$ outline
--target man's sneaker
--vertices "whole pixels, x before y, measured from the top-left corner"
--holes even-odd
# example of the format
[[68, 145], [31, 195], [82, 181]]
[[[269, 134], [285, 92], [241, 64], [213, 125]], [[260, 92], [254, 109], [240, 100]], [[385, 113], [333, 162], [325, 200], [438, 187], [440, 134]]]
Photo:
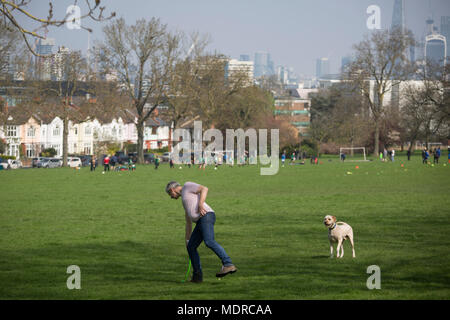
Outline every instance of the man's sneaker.
[[193, 274], [192, 278], [190, 282], [196, 283], [200, 283], [203, 282], [203, 277], [201, 273], [193, 273]]
[[230, 273], [233, 273], [237, 271], [237, 268], [233, 265], [229, 265], [231, 266], [222, 266], [221, 270], [216, 274], [216, 277], [223, 277]]

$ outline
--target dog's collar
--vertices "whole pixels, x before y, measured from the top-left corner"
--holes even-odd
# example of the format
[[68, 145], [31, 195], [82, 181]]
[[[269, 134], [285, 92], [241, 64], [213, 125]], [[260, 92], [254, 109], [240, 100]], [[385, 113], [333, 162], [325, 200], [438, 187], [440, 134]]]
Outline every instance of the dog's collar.
[[334, 223], [334, 225], [330, 228], [328, 229], [332, 230], [336, 227], [336, 223]]

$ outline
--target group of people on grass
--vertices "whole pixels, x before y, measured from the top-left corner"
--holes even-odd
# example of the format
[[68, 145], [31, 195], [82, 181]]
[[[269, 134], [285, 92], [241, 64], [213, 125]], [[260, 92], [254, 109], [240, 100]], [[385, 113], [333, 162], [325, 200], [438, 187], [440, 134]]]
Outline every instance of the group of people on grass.
[[[103, 164], [104, 168], [103, 172], [110, 171], [110, 170], [115, 171], [124, 171], [126, 170], [131, 171], [135, 171], [136, 167], [134, 163], [131, 158], [128, 159], [128, 163], [126, 164], [120, 164], [116, 156], [111, 156], [111, 158], [108, 154], [103, 160]], [[96, 160], [95, 156], [92, 157], [91, 166], [91, 171], [95, 171], [96, 164], [97, 160]]]
[[395, 149], [387, 150], [385, 147], [383, 151], [384, 152], [380, 152], [379, 157], [380, 161], [384, 162], [388, 161], [389, 158], [391, 160], [389, 161], [395, 162]]
[[[300, 150], [294, 150], [290, 156], [290, 163], [288, 164], [305, 164], [305, 162], [303, 159], [307, 158], [306, 157], [306, 152], [303, 152], [301, 155], [299, 151]], [[283, 151], [282, 155], [281, 156], [282, 166], [283, 168], [287, 157], [286, 152], [287, 151]], [[318, 162], [318, 160], [316, 156], [311, 156], [311, 164], [317, 164]], [[298, 163], [295, 162], [300, 159], [303, 161], [301, 161]]]
[[[427, 164], [429, 160], [428, 160], [432, 154], [433, 156], [433, 164], [439, 164], [439, 159], [441, 156], [441, 150], [439, 146], [437, 149], [435, 148], [431, 150], [431, 155], [430, 154], [427, 148], [424, 148], [422, 151], [422, 162], [423, 164]], [[450, 164], [450, 148], [449, 146], [449, 152], [448, 161]]]

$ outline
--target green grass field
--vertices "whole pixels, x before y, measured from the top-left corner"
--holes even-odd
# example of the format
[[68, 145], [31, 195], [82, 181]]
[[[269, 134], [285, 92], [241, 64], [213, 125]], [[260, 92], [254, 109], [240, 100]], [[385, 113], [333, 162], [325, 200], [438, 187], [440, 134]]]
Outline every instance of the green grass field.
[[[204, 171], [191, 168], [171, 169], [164, 163], [157, 171], [151, 166], [138, 166], [137, 172], [110, 172], [102, 175], [101, 168], [92, 173], [87, 169], [29, 169], [0, 171], [0, 299], [450, 299], [450, 166], [442, 164], [434, 166], [421, 164], [420, 155], [407, 162], [404, 156], [396, 156], [396, 162], [341, 163], [337, 160], [322, 159], [322, 165], [287, 165], [275, 176], [260, 176], [258, 167], [222, 167], [215, 171], [211, 166]], [[239, 271], [218, 281], [214, 275], [220, 268], [220, 260], [202, 244], [199, 250], [204, 271], [203, 284], [182, 283], [188, 266], [188, 258], [184, 241], [184, 212], [180, 200], [172, 200], [163, 191], [168, 180], [194, 181], [210, 188], [207, 201], [216, 212], [216, 238], [231, 257]], [[355, 235], [356, 259], [352, 259], [349, 243], [345, 242], [345, 255], [343, 259], [330, 259], [327, 231], [321, 221], [327, 213], [352, 225]], [[78, 265], [81, 269], [81, 290], [69, 290], [66, 286], [68, 265]], [[381, 270], [381, 290], [367, 290], [367, 268], [377, 264]]]

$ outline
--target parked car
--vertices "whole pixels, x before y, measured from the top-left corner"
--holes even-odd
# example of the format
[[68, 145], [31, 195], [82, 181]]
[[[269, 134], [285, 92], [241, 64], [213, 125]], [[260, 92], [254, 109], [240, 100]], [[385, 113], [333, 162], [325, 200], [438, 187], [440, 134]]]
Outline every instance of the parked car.
[[72, 168], [77, 167], [81, 167], [82, 165], [81, 159], [78, 157], [69, 157], [68, 156], [67, 161], [68, 166]]
[[42, 165], [43, 168], [54, 168], [61, 167], [62, 165], [62, 160], [58, 158], [45, 158], [47, 159], [43, 160]]
[[7, 160], [8, 159], [4, 159], [0, 158], [0, 165], [1, 169], [10, 169], [9, 164]]
[[153, 153], [145, 153], [144, 156], [144, 163], [149, 164], [154, 162], [155, 156]]
[[170, 160], [171, 154], [170, 152], [166, 152], [162, 154], [161, 158], [163, 162], [168, 162]]
[[39, 169], [41, 161], [46, 158], [42, 157], [34, 157], [36, 158], [32, 158], [32, 166], [33, 168], [38, 167]]
[[117, 161], [117, 163], [122, 164], [127, 164], [129, 160], [129, 157], [122, 151], [117, 151], [114, 156], [116, 157]]
[[22, 168], [22, 162], [19, 160], [5, 159], [1, 159], [0, 157], [0, 164], [3, 168], [4, 169], [15, 169]]
[[90, 155], [83, 155], [79, 157], [81, 160], [82, 166], [90, 166], [92, 160], [92, 156]]

